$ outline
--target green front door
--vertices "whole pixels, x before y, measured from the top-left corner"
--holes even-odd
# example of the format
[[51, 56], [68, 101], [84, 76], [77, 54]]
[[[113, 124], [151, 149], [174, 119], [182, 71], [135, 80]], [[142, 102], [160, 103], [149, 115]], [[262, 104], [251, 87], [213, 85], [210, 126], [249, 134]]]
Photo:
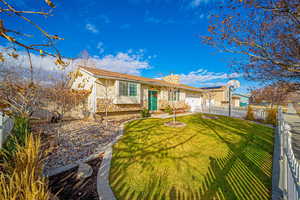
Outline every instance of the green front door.
[[150, 111], [154, 111], [157, 110], [157, 96], [158, 92], [157, 91], [153, 91], [149, 90], [148, 93], [148, 108]]

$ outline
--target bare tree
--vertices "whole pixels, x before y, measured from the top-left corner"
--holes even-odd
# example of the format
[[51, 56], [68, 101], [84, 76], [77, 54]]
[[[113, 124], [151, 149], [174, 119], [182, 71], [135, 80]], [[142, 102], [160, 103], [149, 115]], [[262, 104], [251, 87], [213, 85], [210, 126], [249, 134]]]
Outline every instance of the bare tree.
[[[45, 12], [43, 11], [19, 10], [5, 0], [0, 0], [0, 15], [11, 16], [12, 20], [15, 20], [15, 17], [21, 23], [27, 23], [32, 25], [32, 33], [26, 33], [9, 27], [9, 22], [2, 19], [0, 21], [0, 37], [9, 42], [12, 46], [6, 47], [12, 49], [16, 52], [14, 52], [9, 55], [15, 58], [19, 56], [18, 55], [14, 46], [21, 47], [25, 49], [29, 58], [31, 63], [30, 55], [30, 51], [37, 52], [41, 55], [47, 55], [51, 56], [56, 57], [55, 65], [56, 64], [63, 66], [67, 66], [68, 63], [62, 60], [62, 56], [58, 50], [54, 45], [56, 40], [64, 40], [57, 35], [48, 33], [46, 30], [32, 20], [31, 17], [38, 16], [50, 16], [52, 9], [56, 7], [51, 0], [44, 0], [46, 4], [50, 7], [50, 10]], [[37, 31], [46, 38], [45, 42], [30, 44], [28, 38], [32, 36], [34, 31]], [[0, 61], [3, 61], [5, 59], [2, 53], [0, 53]], [[32, 69], [32, 64], [30, 64], [30, 68]]]
[[106, 79], [102, 79], [101, 81], [97, 81], [97, 83], [101, 85], [104, 88], [103, 93], [103, 98], [100, 100], [102, 100], [101, 105], [104, 109], [105, 119], [105, 123], [106, 129], [108, 126], [108, 119], [107, 121], [108, 116], [108, 112], [109, 112], [111, 107], [113, 104], [114, 98], [112, 94], [111, 95], [110, 84], [110, 80]]
[[214, 99], [214, 98], [216, 95], [215, 91], [214, 91], [210, 89], [206, 90], [203, 90], [202, 95], [203, 99], [202, 103], [203, 104], [201, 105], [206, 107], [207, 103], [208, 100], [208, 111], [210, 114], [211, 110], [211, 106], [212, 102]]
[[[32, 19], [39, 16], [42, 17], [51, 15], [51, 11], [55, 6], [51, 0], [44, 0], [46, 8], [42, 8], [41, 11], [25, 10], [18, 9], [6, 0], [0, 0], [0, 16], [7, 16], [0, 19], [0, 39], [10, 43], [0, 51], [0, 62], [4, 62], [7, 55], [17, 60], [19, 56], [18, 52], [19, 48], [24, 48], [29, 60], [29, 79], [22, 74], [15, 74], [17, 81], [9, 81], [1, 80], [0, 84], [1, 92], [0, 104], [8, 104], [12, 109], [14, 113], [19, 113], [26, 116], [32, 116], [32, 108], [37, 106], [36, 98], [42, 90], [40, 90], [41, 86], [34, 81], [34, 74], [33, 64], [31, 58], [33, 52], [37, 52], [41, 56], [51, 56], [55, 58], [55, 64], [65, 68], [69, 63], [64, 61], [59, 51], [55, 46], [55, 41], [64, 39], [57, 35], [49, 33]], [[27, 31], [29, 32], [20, 31], [13, 28], [13, 26], [10, 27], [10, 20], [17, 20], [21, 24], [29, 24], [33, 27]], [[28, 39], [33, 37], [36, 31], [45, 38], [40, 42], [33, 43]], [[19, 70], [16, 70], [11, 73], [15, 73]]]
[[272, 109], [274, 105], [282, 105], [287, 98], [288, 93], [293, 90], [293, 85], [288, 83], [282, 82], [278, 82], [273, 84], [272, 84], [259, 89], [253, 90], [251, 93], [251, 103], [259, 103], [266, 102], [270, 103]]
[[218, 13], [211, 16], [210, 24], [208, 28], [209, 34], [202, 39], [205, 43], [217, 48], [221, 51], [227, 52], [238, 57], [233, 57], [232, 64], [237, 71], [242, 72], [247, 79], [258, 81], [266, 83], [281, 81], [295, 82], [299, 83], [300, 67], [300, 40], [299, 36], [300, 16], [300, 0], [243, 0], [226, 0]]
[[177, 107], [176, 102], [179, 101], [179, 94], [180, 96], [179, 90], [176, 86], [172, 85], [168, 85], [170, 86], [167, 86], [168, 96], [168, 100], [169, 104], [171, 107], [173, 114], [173, 124], [177, 124], [176, 123]]

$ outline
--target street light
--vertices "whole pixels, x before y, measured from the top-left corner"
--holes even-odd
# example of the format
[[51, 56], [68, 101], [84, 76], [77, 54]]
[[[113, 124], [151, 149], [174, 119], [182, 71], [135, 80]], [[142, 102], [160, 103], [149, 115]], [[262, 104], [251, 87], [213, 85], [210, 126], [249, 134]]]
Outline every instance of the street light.
[[240, 87], [240, 82], [237, 80], [232, 80], [228, 81], [227, 85], [229, 89], [229, 114], [228, 112], [229, 116], [230, 118], [231, 116], [231, 112], [232, 108], [231, 107], [232, 95], [232, 91], [235, 89]]

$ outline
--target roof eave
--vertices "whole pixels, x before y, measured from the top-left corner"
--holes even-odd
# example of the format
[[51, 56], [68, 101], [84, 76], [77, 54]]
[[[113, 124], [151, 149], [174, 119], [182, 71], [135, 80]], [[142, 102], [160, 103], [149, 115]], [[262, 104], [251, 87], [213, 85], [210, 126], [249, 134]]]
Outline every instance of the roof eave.
[[[102, 78], [118, 80], [128, 81], [132, 81], [140, 83], [148, 84], [158, 86], [170, 87], [174, 87], [174, 85], [161, 84], [156, 82], [147, 81], [135, 80], [126, 78], [122, 78], [118, 77], [110, 76], [97, 75], [85, 69], [80, 67], [80, 70], [82, 70], [92, 76], [96, 78]], [[180, 86], [175, 86], [176, 88], [183, 89], [191, 91], [199, 92], [203, 92], [202, 91], [197, 89], [187, 88]]]

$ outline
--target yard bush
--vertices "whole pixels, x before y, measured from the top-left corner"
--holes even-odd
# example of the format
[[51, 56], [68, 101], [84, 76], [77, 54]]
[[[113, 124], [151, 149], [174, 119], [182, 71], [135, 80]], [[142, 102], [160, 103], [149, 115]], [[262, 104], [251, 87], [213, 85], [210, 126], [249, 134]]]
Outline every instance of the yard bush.
[[12, 132], [8, 137], [1, 150], [1, 159], [2, 161], [4, 156], [6, 159], [10, 159], [14, 154], [16, 150], [17, 145], [21, 146], [25, 146], [25, 141], [30, 131], [29, 126], [29, 120], [26, 118], [19, 117], [15, 117], [14, 120], [14, 126], [12, 130]]
[[254, 121], [255, 119], [254, 115], [254, 111], [252, 107], [250, 106], [248, 106], [246, 117], [247, 121], [248, 120]]
[[10, 200], [14, 200], [18, 199], [23, 200], [46, 200], [50, 199], [51, 194], [48, 190], [47, 180], [42, 176], [42, 162], [41, 155], [39, 151], [41, 144], [39, 137], [35, 137], [31, 134], [26, 137], [24, 146], [17, 143], [15, 147], [15, 152], [14, 156], [11, 161], [2, 163], [2, 171], [0, 174], [0, 199]]
[[277, 109], [273, 108], [274, 109], [269, 109], [267, 110], [267, 114], [266, 118], [265, 123], [274, 125], [275, 127], [277, 120], [276, 122], [277, 118]]
[[173, 114], [173, 110], [171, 106], [169, 104], [164, 110], [164, 112], [170, 114], [168, 115], [172, 115]]
[[148, 109], [143, 109], [141, 112], [141, 117], [144, 118], [150, 117], [151, 115]]

